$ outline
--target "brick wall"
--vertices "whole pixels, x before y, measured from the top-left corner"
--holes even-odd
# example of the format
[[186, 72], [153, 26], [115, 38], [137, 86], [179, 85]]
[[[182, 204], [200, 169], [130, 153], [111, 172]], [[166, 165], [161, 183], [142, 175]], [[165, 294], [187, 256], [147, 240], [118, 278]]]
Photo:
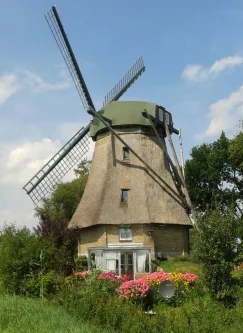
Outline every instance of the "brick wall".
[[[143, 243], [147, 247], [151, 249], [151, 258], [154, 259], [159, 255], [161, 256], [172, 255], [182, 255], [188, 253], [189, 239], [187, 226], [172, 225], [148, 224], [132, 225], [132, 239], [131, 243]], [[119, 241], [119, 225], [99, 225], [88, 228], [80, 229], [79, 251], [79, 255], [88, 254], [88, 248], [93, 247], [106, 247], [110, 243], [124, 243], [124, 241]], [[129, 243], [129, 241], [125, 241], [125, 243]]]

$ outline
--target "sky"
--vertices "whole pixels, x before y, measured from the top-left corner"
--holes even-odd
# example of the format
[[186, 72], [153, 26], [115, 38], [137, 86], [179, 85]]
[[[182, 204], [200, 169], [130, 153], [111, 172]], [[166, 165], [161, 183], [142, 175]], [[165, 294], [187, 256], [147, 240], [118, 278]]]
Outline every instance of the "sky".
[[[96, 108], [101, 107], [105, 96], [112, 88], [137, 58], [142, 54], [146, 67], [146, 71], [121, 99], [124, 100], [141, 100], [153, 102], [163, 106], [173, 114], [174, 127], [181, 128], [185, 159], [190, 158], [190, 152], [193, 146], [211, 142], [218, 138], [223, 129], [230, 138], [239, 131], [239, 120], [243, 118], [243, 2], [239, 0], [230, 1], [224, 0], [205, 1], [185, 0], [116, 1], [108, 0], [74, 0], [70, 1], [56, 0], [56, 6]], [[28, 0], [0, 0], [0, 229], [5, 222], [23, 226], [32, 227], [38, 222], [34, 215], [34, 205], [22, 188], [25, 184], [60, 148], [80, 127], [87, 124], [90, 118], [84, 109], [43, 15], [54, 4], [47, 0], [38, 1]], [[178, 137], [173, 136], [174, 144], [178, 146]]]

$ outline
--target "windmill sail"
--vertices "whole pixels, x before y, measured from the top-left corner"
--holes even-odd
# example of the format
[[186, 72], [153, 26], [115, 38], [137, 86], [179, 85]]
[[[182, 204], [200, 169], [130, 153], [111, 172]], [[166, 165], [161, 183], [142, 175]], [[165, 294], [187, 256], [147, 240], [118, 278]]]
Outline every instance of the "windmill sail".
[[86, 85], [82, 75], [75, 57], [68, 39], [60, 19], [55, 6], [54, 5], [48, 13], [45, 16], [47, 22], [53, 35], [63, 57], [75, 85], [85, 109], [87, 109], [91, 106], [94, 110], [95, 109], [94, 105]]
[[[50, 192], [53, 190], [53, 189], [74, 166], [81, 162], [82, 158], [84, 158], [89, 150], [90, 142], [90, 137], [89, 133], [90, 125], [87, 125], [86, 128], [80, 130], [57, 152], [55, 156], [48, 161], [27, 183], [23, 188], [31, 198], [34, 203], [36, 204]], [[70, 73], [84, 107], [87, 111], [91, 107], [94, 111], [95, 109], [94, 105], [80, 70], [72, 49], [60, 19], [55, 6], [53, 6], [50, 11], [46, 13], [45, 17]], [[145, 68], [142, 57], [140, 57], [133, 65], [126, 74], [111, 91], [106, 97], [104, 104], [105, 105], [113, 101], [117, 101], [139, 76], [144, 72]]]
[[111, 91], [106, 95], [105, 100], [103, 104], [103, 106], [105, 106], [111, 102], [113, 101], [117, 101], [127, 90], [137, 79], [145, 70], [145, 68], [143, 60], [141, 56], [140, 56], [137, 60], [131, 67], [121, 80], [117, 83]]
[[89, 150], [89, 134], [90, 124], [85, 128], [81, 128], [60, 150], [34, 175], [23, 188], [31, 198], [34, 203], [36, 204], [51, 191], [54, 189], [54, 188], [71, 169], [81, 161], [85, 156]]

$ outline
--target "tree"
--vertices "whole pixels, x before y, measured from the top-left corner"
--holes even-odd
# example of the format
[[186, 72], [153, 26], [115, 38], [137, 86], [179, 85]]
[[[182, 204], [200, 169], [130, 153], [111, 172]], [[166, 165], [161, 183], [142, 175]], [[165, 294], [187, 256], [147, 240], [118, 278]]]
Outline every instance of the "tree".
[[52, 252], [53, 254], [52, 244], [47, 240], [38, 238], [25, 227], [21, 228], [17, 228], [13, 225], [9, 225], [4, 227], [0, 235], [0, 279], [2, 287], [5, 292], [14, 293], [18, 294], [23, 292], [23, 282], [31, 275], [38, 275], [42, 271], [51, 269], [53, 262]]
[[53, 268], [57, 271], [66, 275], [70, 273], [74, 267], [75, 263], [74, 261], [77, 250], [77, 231], [68, 229], [68, 224], [78, 205], [83, 194], [88, 177], [89, 172], [90, 162], [84, 159], [75, 172], [76, 178], [68, 183], [59, 184], [49, 198], [43, 200], [42, 206], [36, 208], [36, 214], [39, 219], [39, 223], [35, 231], [37, 236], [40, 237], [49, 238], [53, 242], [55, 250], [53, 254], [55, 258], [55, 264]]
[[192, 202], [197, 212], [204, 212], [208, 209], [219, 209], [223, 210], [229, 207], [233, 207], [237, 212], [242, 214], [241, 204], [243, 197], [243, 164], [242, 166], [243, 154], [242, 149], [243, 133], [240, 132], [236, 137], [231, 140], [227, 138], [224, 132], [222, 132], [219, 139], [209, 144], [204, 144], [192, 148], [191, 155], [191, 159], [186, 162], [185, 171], [186, 182]]
[[217, 298], [221, 298], [223, 294], [228, 292], [232, 284], [232, 279], [231, 274], [233, 267], [242, 257], [242, 244], [241, 240], [243, 235], [243, 219], [236, 216], [232, 210], [227, 210], [224, 215], [218, 211], [209, 211], [203, 216], [199, 218], [199, 224], [200, 232], [194, 230], [192, 255], [202, 264], [206, 284], [211, 294]]

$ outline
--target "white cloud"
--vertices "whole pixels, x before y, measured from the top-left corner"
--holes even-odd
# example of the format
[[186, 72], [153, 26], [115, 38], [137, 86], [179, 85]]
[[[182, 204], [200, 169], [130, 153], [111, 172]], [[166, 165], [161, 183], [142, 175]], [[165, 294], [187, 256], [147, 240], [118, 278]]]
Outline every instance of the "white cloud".
[[210, 105], [209, 110], [209, 114], [208, 116], [210, 120], [208, 127], [202, 134], [198, 135], [199, 138], [211, 137], [216, 136], [220, 134], [222, 130], [231, 135], [235, 131], [240, 119], [243, 119], [243, 84], [237, 91], [233, 92], [227, 97], [218, 101], [215, 103]]
[[53, 155], [60, 149], [61, 145], [60, 141], [54, 141], [50, 139], [45, 138], [38, 142], [30, 142], [18, 143], [14, 145], [1, 144], [0, 149], [0, 183], [5, 184], [22, 184], [22, 185], [32, 177]]
[[1, 76], [0, 77], [0, 104], [3, 103], [9, 98], [16, 92], [18, 91], [19, 87], [17, 80], [17, 76], [12, 73], [8, 74], [5, 74]]
[[69, 85], [69, 80], [65, 80], [59, 83], [49, 83], [45, 81], [37, 75], [31, 72], [26, 70], [21, 70], [23, 71], [19, 71], [19, 80], [22, 81], [24, 87], [29, 87], [32, 91], [36, 92], [49, 91], [66, 89]]
[[[52, 140], [48, 138], [43, 138], [42, 140], [33, 142], [29, 141], [24, 141], [12, 143], [0, 143], [0, 224], [0, 228], [3, 226], [4, 222], [16, 222], [17, 225], [26, 225], [30, 228], [38, 222], [34, 216], [34, 206], [31, 200], [22, 188], [31, 177], [42, 168], [47, 161], [55, 155], [62, 145], [61, 141], [57, 140]], [[63, 129], [68, 128], [72, 137], [74, 127], [80, 128], [80, 124], [64, 124], [59, 127]], [[86, 156], [88, 159], [92, 159], [94, 144], [90, 137], [90, 149]], [[73, 180], [74, 174], [72, 169], [63, 179], [65, 181]]]
[[59, 74], [60, 79], [61, 77], [61, 81], [56, 83], [49, 83], [45, 81], [39, 76], [27, 70], [19, 70], [13, 73], [7, 73], [0, 76], [0, 104], [4, 103], [5, 101], [18, 91], [27, 89], [33, 92], [41, 92], [66, 89], [69, 85], [70, 81], [63, 73], [63, 70]]
[[208, 68], [204, 68], [203, 66], [199, 65], [193, 65], [191, 64], [186, 66], [182, 73], [182, 78], [188, 80], [196, 82], [201, 82], [203, 81], [215, 79], [221, 72], [228, 69], [232, 69], [237, 66], [242, 64], [243, 62], [243, 57], [236, 55], [235, 56], [231, 56], [227, 57], [217, 60]]

